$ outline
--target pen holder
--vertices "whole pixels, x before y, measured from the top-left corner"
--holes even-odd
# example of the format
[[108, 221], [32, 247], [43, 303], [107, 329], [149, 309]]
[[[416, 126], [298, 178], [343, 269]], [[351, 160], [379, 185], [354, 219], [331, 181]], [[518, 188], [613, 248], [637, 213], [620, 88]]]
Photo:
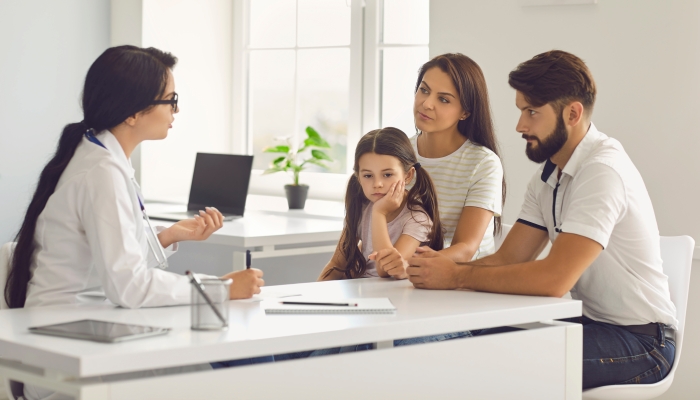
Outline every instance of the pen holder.
[[[211, 301], [211, 306], [202, 296], [196, 288], [192, 285], [191, 292], [191, 330], [220, 330], [227, 329], [228, 325], [228, 311], [227, 302], [229, 298], [231, 279], [222, 280], [220, 279], [200, 279], [205, 292]], [[225, 324], [216, 314], [212, 307], [215, 307], [223, 317]]]

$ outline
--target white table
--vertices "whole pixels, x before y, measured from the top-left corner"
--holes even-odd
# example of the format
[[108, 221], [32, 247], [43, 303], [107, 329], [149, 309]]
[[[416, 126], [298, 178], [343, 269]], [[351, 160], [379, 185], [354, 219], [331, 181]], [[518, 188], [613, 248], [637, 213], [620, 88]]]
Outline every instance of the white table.
[[[341, 202], [308, 199], [304, 210], [288, 210], [285, 198], [272, 196], [248, 195], [244, 217], [226, 222], [223, 227], [209, 238], [206, 243], [229, 246], [233, 255], [233, 270], [245, 269], [245, 251], [250, 250], [253, 258], [257, 259], [325, 253], [332, 253], [335, 249], [343, 229], [344, 207]], [[147, 208], [150, 214], [158, 212], [184, 211], [186, 206], [158, 203], [148, 203]], [[169, 226], [173, 223], [154, 219], [157, 225]]]
[[[374, 278], [348, 281], [301, 284], [264, 288], [269, 290], [333, 297], [389, 297], [398, 310], [395, 315], [266, 315], [257, 302], [229, 302], [230, 326], [228, 331], [202, 332], [189, 330], [189, 306], [128, 310], [107, 306], [64, 306], [0, 311], [0, 358], [0, 375], [62, 391], [82, 399], [319, 398], [456, 398], [581, 399], [582, 326], [551, 320], [581, 315], [581, 303], [575, 300], [456, 291], [415, 290], [409, 282]], [[27, 327], [79, 319], [89, 318], [174, 328], [170, 335], [116, 344], [106, 344], [29, 334]], [[91, 382], [89, 377], [347, 345], [378, 342], [377, 350], [224, 369], [133, 379], [112, 376], [113, 382]], [[434, 343], [392, 348], [392, 339], [413, 337], [516, 324], [528, 330]]]

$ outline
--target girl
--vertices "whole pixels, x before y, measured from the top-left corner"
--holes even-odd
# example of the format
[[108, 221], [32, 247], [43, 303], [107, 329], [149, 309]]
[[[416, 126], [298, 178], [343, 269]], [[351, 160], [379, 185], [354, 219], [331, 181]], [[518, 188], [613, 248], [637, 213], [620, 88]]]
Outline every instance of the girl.
[[[87, 73], [82, 98], [84, 118], [81, 122], [68, 124], [62, 132], [56, 153], [43, 170], [17, 237], [4, 297], [11, 308], [34, 307], [61, 304], [103, 303], [107, 300], [122, 307], [131, 308], [189, 304], [191, 288], [187, 277], [159, 269], [167, 267], [166, 255], [175, 251], [179, 241], [206, 239], [223, 225], [223, 216], [215, 208], [208, 208], [195, 218], [179, 222], [157, 233], [151, 228], [129, 158], [135, 147], [143, 141], [165, 139], [178, 110], [178, 99], [171, 70], [177, 61], [172, 55], [153, 48], [144, 49], [132, 46], [109, 48], [94, 62]], [[250, 269], [229, 274], [224, 278], [234, 278], [230, 298], [246, 298], [260, 292], [262, 271]], [[41, 388], [26, 386], [25, 398], [64, 398]]]
[[[495, 252], [494, 233], [500, 230], [500, 217], [506, 189], [491, 117], [486, 84], [482, 71], [474, 61], [461, 54], [443, 54], [432, 59], [421, 67], [415, 88], [414, 115], [418, 134], [410, 139], [419, 163], [429, 172], [434, 181], [440, 206], [439, 214], [445, 229], [445, 249], [440, 251], [456, 262], [465, 262], [491, 254]], [[390, 269], [405, 262], [405, 258], [398, 252], [387, 249], [379, 252], [376, 257], [379, 268]]]
[[[383, 268], [375, 264], [373, 258], [377, 251], [385, 249], [394, 249], [405, 259], [411, 256], [422, 243], [436, 250], [442, 249], [444, 241], [435, 188], [429, 175], [418, 162], [410, 142], [405, 133], [395, 128], [385, 128], [371, 131], [360, 139], [355, 152], [354, 173], [349, 179], [345, 200], [346, 213], [344, 230], [334, 255], [322, 272], [318, 280], [346, 279], [377, 276], [403, 279], [407, 277], [404, 264]], [[415, 183], [409, 192], [404, 189], [413, 179], [415, 175]]]

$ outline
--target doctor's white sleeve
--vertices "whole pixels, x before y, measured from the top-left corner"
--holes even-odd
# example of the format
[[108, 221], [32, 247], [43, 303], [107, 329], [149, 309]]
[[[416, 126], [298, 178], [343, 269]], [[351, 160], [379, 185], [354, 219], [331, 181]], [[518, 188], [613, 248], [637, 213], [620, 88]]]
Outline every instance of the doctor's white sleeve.
[[136, 231], [143, 229], [143, 221], [135, 216], [134, 203], [129, 190], [129, 182], [116, 164], [102, 163], [89, 171], [85, 177], [88, 190], [88, 196], [81, 210], [81, 218], [92, 254], [94, 266], [100, 278], [103, 289], [108, 299], [115, 304], [127, 308], [153, 307], [186, 304], [190, 302], [190, 285], [188, 277], [155, 268], [149, 268], [143, 248], [136, 235]]

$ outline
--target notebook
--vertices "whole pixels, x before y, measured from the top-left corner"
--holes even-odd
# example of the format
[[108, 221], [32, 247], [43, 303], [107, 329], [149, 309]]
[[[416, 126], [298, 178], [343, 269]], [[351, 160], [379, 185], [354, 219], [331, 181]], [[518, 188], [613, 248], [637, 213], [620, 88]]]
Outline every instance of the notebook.
[[253, 160], [253, 156], [243, 155], [197, 153], [193, 174], [187, 210], [163, 213], [155, 213], [150, 215], [151, 218], [175, 221], [192, 218], [206, 207], [216, 207], [224, 216], [225, 221], [242, 217], [244, 213]]
[[[341, 299], [315, 298], [299, 296], [286, 299], [279, 299], [275, 301], [263, 301], [261, 304], [267, 314], [393, 314], [397, 310], [388, 298], [345, 298]], [[327, 302], [357, 304], [357, 306], [339, 306], [309, 305], [281, 304], [282, 301], [308, 302], [329, 303]]]

